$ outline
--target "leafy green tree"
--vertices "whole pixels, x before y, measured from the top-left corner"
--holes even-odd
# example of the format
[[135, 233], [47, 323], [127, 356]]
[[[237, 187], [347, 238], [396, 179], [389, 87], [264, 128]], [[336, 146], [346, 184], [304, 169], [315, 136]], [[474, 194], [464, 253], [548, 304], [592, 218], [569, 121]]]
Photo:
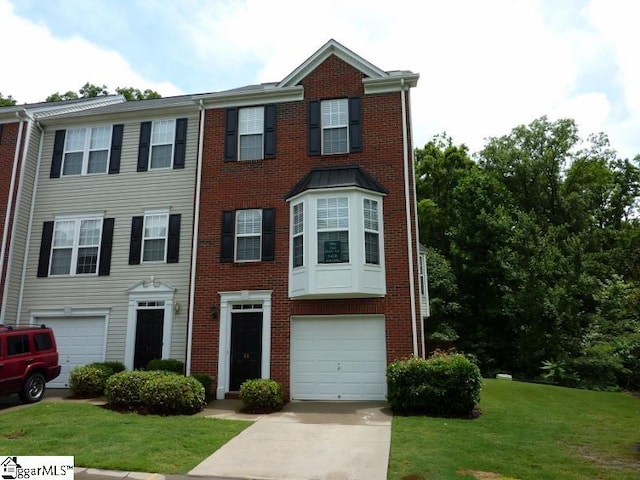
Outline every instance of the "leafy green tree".
[[161, 95], [157, 92], [150, 89], [145, 89], [144, 91], [131, 87], [120, 87], [116, 88], [116, 93], [124, 96], [128, 101], [132, 101], [161, 98]]
[[8, 97], [4, 97], [0, 91], [0, 107], [9, 106], [14, 106], [17, 102], [10, 94]]
[[[52, 102], [66, 100], [72, 100], [82, 98], [92, 98], [109, 95], [108, 87], [105, 85], [100, 86], [87, 82], [81, 87], [77, 93], [73, 91], [69, 91], [63, 94], [57, 92], [52, 94], [47, 97], [46, 102]], [[123, 95], [127, 101], [131, 101], [162, 98], [159, 93], [150, 89], [141, 90], [131, 87], [117, 87], [116, 93]]]
[[78, 94], [75, 92], [71, 91], [67, 91], [66, 93], [61, 94], [58, 92], [56, 92], [48, 96], [45, 100], [45, 102], [54, 102], [68, 100], [74, 100], [79, 98]]

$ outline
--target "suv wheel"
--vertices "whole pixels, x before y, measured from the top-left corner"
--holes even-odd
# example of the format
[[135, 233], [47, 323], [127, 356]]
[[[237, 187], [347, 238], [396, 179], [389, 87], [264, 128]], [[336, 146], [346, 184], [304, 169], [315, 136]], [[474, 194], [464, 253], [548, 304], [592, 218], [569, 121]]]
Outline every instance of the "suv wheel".
[[34, 373], [27, 379], [19, 395], [22, 402], [27, 403], [34, 403], [39, 401], [43, 397], [45, 389], [45, 379], [43, 375], [39, 373]]

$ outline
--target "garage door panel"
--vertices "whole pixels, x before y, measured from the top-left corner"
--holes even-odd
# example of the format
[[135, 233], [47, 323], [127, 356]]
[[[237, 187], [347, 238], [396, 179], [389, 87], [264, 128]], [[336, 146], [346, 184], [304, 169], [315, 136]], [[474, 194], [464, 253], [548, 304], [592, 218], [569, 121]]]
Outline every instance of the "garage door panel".
[[104, 317], [75, 317], [71, 318], [64, 318], [38, 319], [38, 323], [44, 323], [51, 327], [55, 335], [61, 369], [60, 376], [48, 383], [49, 388], [68, 388], [69, 375], [72, 369], [78, 366], [103, 361], [105, 357], [104, 346], [106, 321]]
[[346, 317], [292, 319], [291, 328], [291, 384], [292, 398], [297, 399], [334, 400], [384, 400], [386, 395], [386, 357], [384, 317], [360, 317], [350, 316]]

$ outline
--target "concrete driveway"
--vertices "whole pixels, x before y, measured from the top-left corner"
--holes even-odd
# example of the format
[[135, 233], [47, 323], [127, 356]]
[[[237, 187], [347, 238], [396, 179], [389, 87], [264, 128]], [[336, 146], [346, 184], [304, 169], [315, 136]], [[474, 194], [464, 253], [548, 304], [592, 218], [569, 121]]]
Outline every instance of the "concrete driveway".
[[236, 403], [213, 402], [214, 407], [200, 414], [204, 416], [254, 420], [253, 424], [189, 472], [190, 476], [275, 480], [385, 480], [387, 475], [392, 415], [385, 402], [291, 402], [279, 413], [249, 416], [236, 413]]

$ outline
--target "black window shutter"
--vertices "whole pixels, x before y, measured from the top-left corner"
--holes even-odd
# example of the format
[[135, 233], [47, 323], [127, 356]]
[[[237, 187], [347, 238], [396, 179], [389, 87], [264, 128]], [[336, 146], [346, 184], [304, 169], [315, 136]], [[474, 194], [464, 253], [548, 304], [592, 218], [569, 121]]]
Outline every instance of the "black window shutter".
[[63, 156], [66, 131], [64, 130], [56, 130], [55, 134], [54, 147], [51, 167], [50, 174], [50, 178], [59, 178], [61, 173], [62, 162]]
[[224, 158], [225, 162], [235, 161], [237, 158], [237, 135], [238, 113], [238, 108], [228, 108], [226, 111], [225, 143]]
[[349, 135], [350, 153], [357, 153], [362, 151], [362, 139], [361, 116], [361, 101], [360, 97], [351, 97], [349, 100]]
[[185, 166], [186, 140], [187, 134], [187, 118], [181, 118], [176, 120], [175, 142], [174, 149], [174, 154], [173, 169], [183, 169]]
[[221, 262], [232, 262], [234, 258], [234, 244], [235, 210], [229, 210], [227, 211], [223, 211], [222, 216], [221, 252]]
[[122, 145], [123, 133], [124, 124], [113, 125], [112, 131], [111, 148], [110, 156], [108, 174], [118, 174], [120, 169], [120, 162]]
[[48, 221], [43, 223], [43, 229], [40, 249], [39, 256], [39, 260], [37, 272], [37, 277], [47, 277], [48, 275], [49, 265], [52, 243], [54, 227], [54, 221]]
[[144, 216], [137, 216], [132, 218], [132, 222], [130, 242], [129, 263], [131, 265], [135, 265], [140, 264], [142, 244], [143, 226]]
[[181, 220], [181, 214], [173, 214], [169, 216], [168, 240], [167, 253], [167, 263], [178, 263], [179, 257], [180, 226]]
[[321, 154], [321, 128], [320, 101], [311, 101], [309, 104], [308, 118], [309, 122], [308, 129], [308, 154], [312, 156]]
[[110, 268], [112, 252], [112, 246], [114, 226], [114, 218], [105, 218], [103, 221], [101, 242], [100, 249], [100, 256], [98, 270], [98, 276], [106, 276], [110, 274]]
[[270, 261], [274, 260], [275, 238], [275, 209], [271, 208], [269, 209], [263, 209], [262, 214], [262, 261]]
[[266, 105], [264, 112], [264, 158], [274, 158], [276, 155], [276, 104]]
[[152, 122], [142, 122], [140, 130], [139, 147], [137, 169], [138, 172], [148, 171], [150, 144], [151, 136]]

